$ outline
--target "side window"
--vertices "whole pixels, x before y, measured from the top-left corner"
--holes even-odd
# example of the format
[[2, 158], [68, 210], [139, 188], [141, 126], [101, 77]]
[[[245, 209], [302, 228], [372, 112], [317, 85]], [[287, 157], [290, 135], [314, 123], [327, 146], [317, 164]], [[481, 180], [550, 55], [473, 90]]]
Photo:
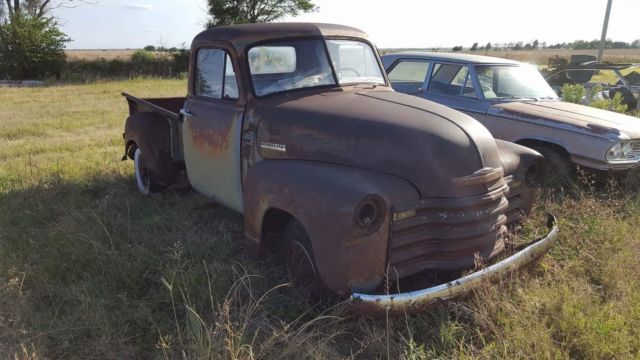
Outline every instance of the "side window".
[[469, 74], [467, 69], [467, 75], [464, 82], [462, 94], [461, 94], [463, 97], [476, 98], [476, 96], [475, 89], [473, 84], [473, 80], [470, 73]]
[[401, 60], [389, 73], [389, 78], [393, 88], [398, 91], [403, 92], [409, 92], [413, 93], [418, 91], [418, 89], [422, 87], [427, 75], [430, 63], [431, 62], [421, 61]]
[[230, 58], [223, 50], [217, 49], [200, 49], [197, 53], [197, 60], [195, 74], [195, 94], [216, 99], [238, 99], [238, 88], [234, 70]]
[[475, 97], [472, 80], [469, 76], [468, 68], [464, 65], [448, 64], [435, 64], [428, 87], [427, 92], [434, 94]]

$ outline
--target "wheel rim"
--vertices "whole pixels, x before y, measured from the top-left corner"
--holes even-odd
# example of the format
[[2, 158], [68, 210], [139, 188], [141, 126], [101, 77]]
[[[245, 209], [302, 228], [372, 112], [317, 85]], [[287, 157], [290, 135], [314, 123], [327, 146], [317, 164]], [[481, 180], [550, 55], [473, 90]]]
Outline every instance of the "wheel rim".
[[147, 169], [143, 164], [143, 159], [141, 150], [139, 148], [135, 150], [134, 157], [134, 163], [136, 180], [138, 189], [142, 194], [147, 195], [150, 193], [150, 188], [149, 173]]
[[311, 257], [304, 245], [296, 241], [292, 241], [289, 246], [287, 253], [287, 269], [290, 280], [294, 288], [308, 298], [314, 298], [318, 296], [318, 279], [315, 267]]

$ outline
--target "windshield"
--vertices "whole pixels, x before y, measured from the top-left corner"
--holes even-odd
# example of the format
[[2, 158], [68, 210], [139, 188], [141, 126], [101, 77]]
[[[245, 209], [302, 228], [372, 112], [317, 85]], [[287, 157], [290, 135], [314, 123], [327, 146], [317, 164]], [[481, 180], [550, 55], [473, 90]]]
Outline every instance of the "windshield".
[[480, 86], [486, 99], [525, 98], [539, 99], [540, 98], [557, 98], [556, 94], [538, 71], [534, 67], [528, 66], [485, 65], [475, 67]]
[[385, 84], [384, 78], [374, 52], [368, 44], [359, 41], [343, 40], [328, 40], [327, 45], [333, 65], [337, 74], [337, 78], [340, 84], [362, 83]]
[[[364, 42], [348, 40], [327, 40], [325, 44], [324, 40], [294, 40], [260, 45], [252, 47], [248, 52], [249, 67], [253, 86], [257, 96], [262, 96], [274, 93], [297, 89], [322, 86], [335, 86], [337, 78], [338, 84], [368, 83], [385, 84], [384, 79], [375, 54], [371, 47]], [[332, 69], [336, 71], [335, 77]]]

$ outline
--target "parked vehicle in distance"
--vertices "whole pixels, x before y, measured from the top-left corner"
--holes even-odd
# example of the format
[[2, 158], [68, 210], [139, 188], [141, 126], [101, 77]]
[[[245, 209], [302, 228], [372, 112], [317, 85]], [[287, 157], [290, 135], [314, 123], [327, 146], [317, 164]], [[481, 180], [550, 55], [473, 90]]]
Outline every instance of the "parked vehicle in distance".
[[596, 63], [595, 57], [587, 55], [573, 55], [570, 62], [559, 62], [563, 58], [557, 59], [553, 58], [549, 59], [549, 66], [542, 73], [546, 80], [558, 95], [560, 95], [564, 84], [581, 85], [597, 99], [611, 99], [619, 93], [623, 104], [627, 106], [628, 111], [640, 110], [640, 64], [630, 64]]
[[544, 155], [552, 169], [572, 167], [571, 163], [598, 170], [627, 170], [638, 166], [640, 159], [640, 121], [634, 117], [561, 101], [536, 68], [527, 64], [505, 59], [477, 55], [427, 52], [407, 52], [384, 55], [382, 59], [392, 85], [396, 91], [414, 95], [437, 102], [468, 114], [484, 124], [496, 138], [527, 146], [536, 150]]
[[[125, 159], [133, 159], [138, 188], [144, 194], [176, 182], [185, 172], [193, 189], [243, 214], [246, 240], [257, 252], [280, 241], [284, 242], [286, 266], [293, 285], [307, 296], [316, 297], [328, 290], [340, 296], [351, 296], [351, 304], [365, 312], [414, 310], [434, 301], [462, 293], [482, 280], [513, 270], [546, 253], [559, 231], [551, 221], [548, 235], [516, 250], [512, 255], [505, 254], [507, 230], [531, 210], [533, 188], [529, 186], [542, 157], [532, 149], [494, 139], [484, 126], [467, 115], [434, 103], [395, 92], [389, 85], [376, 50], [360, 30], [338, 25], [294, 23], [275, 23], [218, 27], [200, 33], [192, 43], [187, 98], [142, 99], [126, 94], [130, 113], [124, 129]], [[412, 275], [441, 271], [457, 272], [474, 269], [479, 259], [491, 261], [505, 255], [502, 261], [450, 283], [406, 293], [385, 294], [384, 281], [401, 281]]]

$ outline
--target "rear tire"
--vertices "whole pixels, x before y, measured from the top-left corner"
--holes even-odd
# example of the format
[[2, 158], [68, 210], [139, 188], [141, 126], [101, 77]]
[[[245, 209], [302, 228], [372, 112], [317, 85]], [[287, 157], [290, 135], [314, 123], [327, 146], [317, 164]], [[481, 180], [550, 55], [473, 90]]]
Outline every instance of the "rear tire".
[[134, 170], [138, 191], [144, 195], [148, 195], [155, 191], [156, 186], [154, 184], [152, 180], [150, 172], [144, 163], [144, 158], [142, 152], [140, 148], [136, 148], [134, 154]]
[[293, 218], [286, 226], [283, 234], [283, 238], [285, 247], [285, 259], [288, 276], [293, 287], [299, 294], [308, 299], [315, 301], [324, 299], [329, 292], [320, 277], [315, 263], [313, 251], [309, 237], [301, 223]]

